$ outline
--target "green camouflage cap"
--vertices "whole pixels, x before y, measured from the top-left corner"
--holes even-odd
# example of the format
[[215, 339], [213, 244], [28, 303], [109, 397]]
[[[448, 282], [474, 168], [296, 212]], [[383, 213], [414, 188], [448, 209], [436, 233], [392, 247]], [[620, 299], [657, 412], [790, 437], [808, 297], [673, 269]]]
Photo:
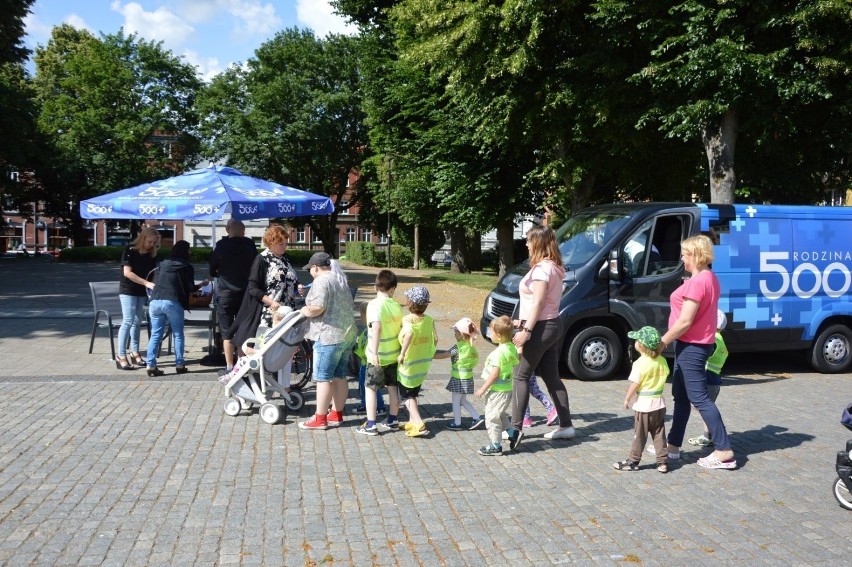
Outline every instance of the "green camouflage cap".
[[631, 331], [627, 334], [629, 338], [637, 340], [644, 346], [650, 350], [657, 350], [661, 342], [661, 337], [658, 331], [653, 327], [649, 326], [645, 326], [636, 331]]

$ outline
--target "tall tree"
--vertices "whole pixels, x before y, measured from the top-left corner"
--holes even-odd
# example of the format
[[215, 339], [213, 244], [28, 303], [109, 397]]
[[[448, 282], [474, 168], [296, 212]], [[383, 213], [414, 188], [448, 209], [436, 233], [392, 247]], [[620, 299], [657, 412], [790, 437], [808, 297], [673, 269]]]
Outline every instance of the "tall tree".
[[[38, 128], [54, 153], [44, 176], [60, 209], [66, 201], [74, 201], [182, 172], [198, 161], [197, 118], [193, 111], [193, 102], [200, 85], [195, 69], [155, 43], [120, 33], [98, 37], [64, 24], [54, 28], [49, 44], [36, 50], [36, 75], [34, 81], [39, 109]], [[75, 227], [80, 228], [77, 207], [73, 207]]]
[[[22, 182], [24, 171], [30, 169], [29, 163], [34, 147], [34, 109], [31, 102], [32, 95], [29, 88], [27, 73], [23, 65], [30, 52], [23, 46], [24, 26], [24, 19], [30, 11], [33, 0], [0, 0], [0, 11], [3, 15], [0, 25], [0, 113], [0, 132], [4, 132], [0, 139], [0, 192], [14, 201], [24, 200], [23, 190], [26, 186]], [[0, 200], [0, 213], [4, 204]]]
[[[826, 117], [848, 112], [848, 89], [850, 69], [849, 47], [852, 42], [852, 8], [847, 0], [726, 1], [688, 0], [673, 5], [669, 2], [624, 2], [620, 0], [601, 0], [594, 3], [595, 17], [602, 25], [601, 34], [612, 41], [631, 45], [639, 56], [647, 61], [633, 79], [650, 86], [655, 97], [638, 124], [655, 124], [669, 137], [701, 140], [707, 158], [711, 202], [730, 203], [734, 200], [737, 177], [735, 167], [736, 146], [740, 135], [747, 135], [753, 151], [766, 154], [762, 148], [775, 146], [777, 137], [786, 138], [784, 130], [807, 134], [811, 119], [799, 112], [807, 109]], [[829, 144], [817, 143], [818, 147], [828, 148]]]
[[324, 39], [317, 38], [308, 30], [293, 29], [282, 31], [259, 48], [243, 69], [233, 68], [214, 79], [199, 99], [198, 110], [203, 118], [201, 131], [209, 143], [209, 151], [214, 158], [224, 160], [247, 173], [332, 197], [337, 205], [335, 213], [327, 217], [311, 217], [308, 221], [321, 236], [326, 251], [332, 254], [337, 237], [336, 220], [348, 188], [355, 190], [349, 206], [359, 202], [359, 187], [347, 188], [350, 171], [358, 170], [369, 153], [362, 103], [357, 51], [358, 38], [330, 34]]

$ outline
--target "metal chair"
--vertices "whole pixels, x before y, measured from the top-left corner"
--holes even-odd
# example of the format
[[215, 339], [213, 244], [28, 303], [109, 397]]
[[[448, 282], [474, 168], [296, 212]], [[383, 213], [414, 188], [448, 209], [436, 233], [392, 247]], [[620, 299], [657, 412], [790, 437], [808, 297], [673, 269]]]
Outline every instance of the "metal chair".
[[[94, 311], [94, 317], [89, 350], [90, 355], [93, 351], [93, 346], [98, 328], [103, 327], [107, 328], [109, 334], [112, 360], [116, 359], [114, 330], [119, 329], [122, 321], [122, 310], [119, 295], [119, 282], [117, 281], [89, 282]], [[150, 329], [146, 320], [139, 323], [147, 328], [150, 337]], [[103, 315], [106, 321], [101, 320]]]

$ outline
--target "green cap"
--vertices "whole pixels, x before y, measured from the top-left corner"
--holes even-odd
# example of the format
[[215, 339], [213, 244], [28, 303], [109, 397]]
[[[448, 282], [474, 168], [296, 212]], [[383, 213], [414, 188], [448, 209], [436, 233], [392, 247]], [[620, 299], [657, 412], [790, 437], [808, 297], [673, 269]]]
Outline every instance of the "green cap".
[[639, 341], [642, 345], [651, 350], [656, 350], [659, 346], [661, 342], [661, 337], [658, 331], [654, 327], [648, 326], [644, 326], [638, 330], [628, 332], [628, 337]]

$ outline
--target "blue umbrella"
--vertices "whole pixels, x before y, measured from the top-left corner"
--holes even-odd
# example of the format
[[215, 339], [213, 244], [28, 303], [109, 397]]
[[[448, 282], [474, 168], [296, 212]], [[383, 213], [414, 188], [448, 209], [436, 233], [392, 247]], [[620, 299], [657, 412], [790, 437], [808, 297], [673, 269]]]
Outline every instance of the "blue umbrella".
[[219, 220], [228, 212], [235, 219], [242, 220], [331, 214], [335, 210], [331, 198], [245, 175], [236, 169], [214, 165], [155, 182], [141, 185], [81, 201], [80, 206], [81, 217], [85, 219], [146, 219], [169, 220]]

